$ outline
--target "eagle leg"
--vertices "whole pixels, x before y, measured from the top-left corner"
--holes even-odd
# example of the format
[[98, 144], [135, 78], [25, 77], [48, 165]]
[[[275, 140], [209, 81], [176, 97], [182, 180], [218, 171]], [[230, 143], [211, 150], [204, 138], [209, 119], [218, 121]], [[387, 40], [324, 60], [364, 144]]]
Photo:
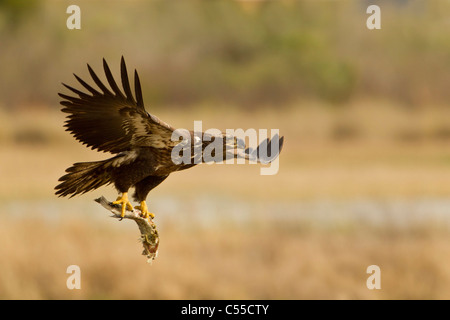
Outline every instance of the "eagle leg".
[[145, 199], [144, 201], [141, 201], [140, 205], [135, 207], [135, 209], [141, 210], [141, 214], [143, 218], [149, 218], [149, 216], [152, 220], [155, 217], [153, 213], [149, 212], [147, 206]]
[[113, 203], [114, 204], [121, 204], [122, 206], [121, 216], [122, 218], [126, 215], [125, 214], [126, 209], [129, 209], [131, 212], [133, 209], [133, 207], [131, 203], [129, 202], [128, 197], [128, 192], [123, 192], [121, 197], [120, 195]]

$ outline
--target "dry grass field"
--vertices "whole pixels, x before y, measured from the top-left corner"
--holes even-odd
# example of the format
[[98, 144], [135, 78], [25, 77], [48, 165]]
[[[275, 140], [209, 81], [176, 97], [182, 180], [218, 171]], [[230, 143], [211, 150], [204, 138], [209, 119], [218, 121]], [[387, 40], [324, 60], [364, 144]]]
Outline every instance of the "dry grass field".
[[[63, 114], [39, 107], [33, 111], [10, 113], [2, 111], [0, 127], [0, 257], [0, 298], [5, 299], [417, 299], [450, 299], [450, 205], [447, 198], [450, 193], [450, 117], [443, 116], [449, 111], [437, 108], [420, 109], [413, 112], [383, 104], [371, 105], [361, 101], [339, 112], [332, 108], [302, 105], [279, 111], [267, 108], [255, 114], [231, 109], [225, 115], [199, 107], [180, 112], [156, 110], [156, 114], [176, 127], [192, 128], [194, 120], [202, 119], [204, 128], [279, 128], [286, 139], [277, 176], [260, 176], [258, 165], [203, 165], [181, 173], [176, 173], [149, 195], [149, 205], [155, 213], [161, 239], [159, 255], [151, 266], [141, 254], [137, 226], [131, 221], [119, 222], [108, 217], [108, 213], [92, 200], [102, 194], [111, 199], [117, 195], [111, 186], [74, 199], [58, 199], [52, 194], [58, 178], [71, 163], [107, 157], [83, 147], [62, 130]], [[81, 290], [70, 290], [66, 288], [67, 267], [74, 264], [81, 267]], [[381, 290], [368, 290], [366, 267], [374, 264], [381, 267]]]
[[[68, 2], [51, 0], [0, 0], [0, 223], [0, 299], [419, 299], [450, 299], [450, 90], [449, 1], [376, 1], [381, 8], [381, 29], [368, 30], [368, 1], [104, 1], [76, 0], [81, 12], [81, 29], [68, 29]], [[75, 162], [97, 160], [110, 156], [87, 149], [63, 130], [64, 115], [60, 110], [58, 92], [68, 93], [60, 82], [79, 88], [72, 71], [92, 85], [85, 63], [89, 63], [103, 81], [102, 58], [107, 60], [115, 77], [120, 80], [120, 57], [125, 56], [129, 74], [138, 69], [147, 110], [175, 127], [193, 129], [194, 120], [203, 120], [203, 129], [279, 129], [285, 140], [278, 175], [261, 176], [259, 165], [203, 165], [174, 174], [149, 194], [149, 210], [155, 213], [161, 241], [159, 255], [152, 265], [147, 264], [138, 240], [139, 233], [134, 222], [110, 219], [107, 211], [92, 200], [102, 195], [111, 200], [118, 196], [111, 186], [71, 199], [54, 197], [54, 188], [65, 169]], [[368, 290], [366, 267], [377, 264], [381, 269], [381, 290]], [[81, 267], [81, 290], [69, 290], [66, 285], [68, 265]]]

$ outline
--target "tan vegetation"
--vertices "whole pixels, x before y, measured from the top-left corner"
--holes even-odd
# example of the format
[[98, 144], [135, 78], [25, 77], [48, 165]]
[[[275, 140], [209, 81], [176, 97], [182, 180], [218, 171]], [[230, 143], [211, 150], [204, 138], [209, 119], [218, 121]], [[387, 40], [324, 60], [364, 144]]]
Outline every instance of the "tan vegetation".
[[[450, 167], [449, 53], [448, 3], [443, 1], [382, 1], [382, 30], [367, 31], [365, 1], [185, 1], [178, 3], [167, 1], [77, 1], [82, 11], [82, 29], [75, 31], [66, 29], [66, 3], [52, 0], [28, 1], [0, 0], [0, 294], [0, 299], [414, 299], [450, 299], [450, 221], [449, 217]], [[261, 177], [258, 165], [203, 165], [173, 175], [149, 194], [149, 207], [155, 214], [161, 241], [159, 256], [150, 267], [143, 256], [137, 228], [133, 222], [114, 220], [93, 200], [101, 195], [111, 199], [117, 196], [112, 186], [72, 199], [56, 199], [53, 189], [64, 170], [74, 162], [102, 159], [109, 156], [85, 148], [63, 130], [64, 115], [59, 111], [57, 92], [65, 91], [61, 82], [76, 86], [72, 71], [84, 78], [89, 74], [84, 63], [89, 63], [100, 75], [101, 59], [105, 57], [116, 75], [123, 54], [129, 68], [139, 70], [147, 110], [175, 127], [192, 129], [194, 120], [203, 120], [203, 128], [279, 129], [285, 140], [278, 175]], [[373, 263], [381, 267], [381, 290], [366, 289], [367, 267]], [[81, 290], [68, 290], [66, 268], [73, 264], [81, 266]]]
[[[193, 224], [188, 230], [175, 226], [160, 228], [162, 240], [158, 257], [151, 266], [145, 263], [135, 229], [121, 225], [109, 218], [94, 222], [77, 218], [64, 219], [57, 223], [44, 222], [38, 216], [20, 221], [6, 217], [0, 227], [1, 253], [0, 298], [31, 299], [267, 299], [428, 299], [449, 299], [450, 276], [447, 266], [450, 260], [449, 234], [432, 228], [406, 231], [361, 229], [350, 231], [293, 230], [227, 227], [216, 229], [200, 229]], [[371, 291], [366, 288], [366, 267], [372, 264], [378, 264], [382, 271], [382, 289]], [[68, 290], [66, 268], [73, 263], [81, 267], [81, 290]]]
[[[304, 215], [297, 205], [322, 199], [349, 201], [353, 199], [370, 198], [383, 200], [445, 197], [449, 192], [450, 171], [448, 165], [447, 138], [433, 136], [436, 127], [448, 126], [440, 110], [431, 108], [413, 114], [405, 110], [403, 114], [359, 104], [350, 113], [358, 116], [359, 121], [345, 120], [355, 133], [336, 138], [335, 127], [342, 117], [331, 109], [300, 107], [291, 113], [267, 112], [253, 115], [250, 121], [245, 112], [234, 111], [225, 117], [215, 113], [202, 112], [196, 108], [175, 116], [163, 111], [158, 115], [177, 126], [188, 127], [194, 125], [185, 121], [201, 114], [205, 125], [246, 128], [249, 121], [256, 127], [277, 127], [287, 136], [278, 175], [260, 177], [258, 165], [212, 166], [204, 165], [173, 176], [150, 194], [149, 203], [159, 205], [156, 214], [161, 240], [159, 256], [151, 266], [145, 262], [138, 239], [139, 233], [134, 223], [115, 221], [92, 200], [103, 193], [113, 199], [115, 193], [111, 186], [72, 200], [54, 198], [52, 189], [65, 168], [73, 162], [106, 157], [80, 145], [61, 129], [63, 118], [58, 112], [3, 113], [0, 167], [2, 179], [0, 185], [2, 220], [0, 227], [0, 285], [0, 298], [53, 299], [67, 298], [100, 299], [186, 299], [234, 298], [251, 299], [301, 299], [306, 298], [349, 299], [448, 298], [450, 294], [450, 277], [447, 266], [450, 257], [447, 221], [431, 216], [398, 225], [389, 223], [398, 218], [382, 212], [381, 225], [371, 225], [367, 220], [349, 217], [332, 222], [336, 218], [332, 211], [319, 212], [329, 223], [322, 223], [313, 216], [297, 219], [294, 215]], [[210, 207], [209, 221], [197, 212], [206, 210], [195, 203], [205, 196], [216, 200], [217, 205], [244, 201], [248, 212], [222, 212], [216, 207]], [[366, 267], [372, 264], [380, 265], [382, 272], [382, 291], [371, 291], [366, 288]], [[274, 203], [286, 204], [293, 220], [268, 219], [268, 208], [259, 216], [255, 212]], [[82, 290], [68, 290], [66, 268], [72, 264], [80, 265], [82, 272]], [[401, 130], [414, 130], [417, 136], [412, 140], [396, 139]], [[184, 204], [173, 213], [173, 202]], [[386, 121], [373, 121], [384, 114]], [[22, 132], [34, 132], [28, 137]]]

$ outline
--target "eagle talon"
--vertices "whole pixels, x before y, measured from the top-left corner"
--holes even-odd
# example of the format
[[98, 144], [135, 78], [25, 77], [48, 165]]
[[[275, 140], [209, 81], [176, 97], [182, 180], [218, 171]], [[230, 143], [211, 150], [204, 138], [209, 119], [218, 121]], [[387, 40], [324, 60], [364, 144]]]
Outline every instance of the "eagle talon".
[[131, 203], [129, 202], [128, 198], [128, 194], [129, 193], [125, 192], [121, 195], [123, 196], [119, 196], [116, 201], [113, 202], [113, 204], [121, 204], [122, 206], [121, 213], [121, 217], [122, 219], [125, 215], [125, 212], [127, 209], [131, 211], [133, 210], [133, 207]]
[[137, 209], [141, 211], [141, 217], [143, 217], [145, 219], [149, 218], [152, 219], [155, 217], [153, 213], [149, 212], [145, 201], [141, 201], [141, 203], [140, 205], [135, 207], [135, 209]]

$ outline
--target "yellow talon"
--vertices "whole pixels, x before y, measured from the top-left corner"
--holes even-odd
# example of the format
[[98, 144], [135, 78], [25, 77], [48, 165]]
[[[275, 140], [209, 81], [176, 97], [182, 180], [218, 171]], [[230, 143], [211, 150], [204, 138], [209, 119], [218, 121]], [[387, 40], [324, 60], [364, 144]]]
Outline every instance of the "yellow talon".
[[131, 203], [129, 202], [128, 198], [128, 194], [129, 193], [125, 192], [121, 195], [123, 196], [119, 196], [116, 201], [113, 202], [113, 204], [121, 204], [122, 206], [121, 217], [123, 218], [125, 215], [126, 208], [127, 209], [131, 211], [133, 210], [133, 207]]
[[155, 217], [154, 214], [149, 212], [145, 201], [141, 201], [140, 205], [135, 207], [135, 209], [137, 209], [141, 211], [141, 216], [144, 218], [149, 218], [149, 216], [152, 220]]

